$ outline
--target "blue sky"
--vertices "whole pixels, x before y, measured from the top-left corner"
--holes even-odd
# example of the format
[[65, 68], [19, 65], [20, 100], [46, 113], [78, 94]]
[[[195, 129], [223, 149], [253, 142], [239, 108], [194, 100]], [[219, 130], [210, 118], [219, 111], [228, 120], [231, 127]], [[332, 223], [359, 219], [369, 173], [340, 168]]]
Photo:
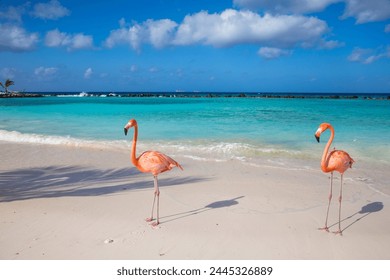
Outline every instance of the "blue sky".
[[390, 0], [162, 0], [114, 0], [110, 1], [50, 0], [35, 1], [3, 0], [0, 4], [0, 81], [9, 78], [16, 83], [10, 90], [41, 91], [163, 91], [306, 92], [337, 92], [390, 93]]

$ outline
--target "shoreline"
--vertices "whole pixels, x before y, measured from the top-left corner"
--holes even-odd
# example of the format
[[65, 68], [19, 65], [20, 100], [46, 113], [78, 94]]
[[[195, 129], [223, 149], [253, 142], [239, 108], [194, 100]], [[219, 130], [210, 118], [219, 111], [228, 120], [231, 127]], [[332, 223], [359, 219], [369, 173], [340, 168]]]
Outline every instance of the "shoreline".
[[[161, 191], [161, 225], [154, 229], [143, 220], [150, 212], [153, 195], [153, 182], [151, 174], [142, 174], [130, 164], [129, 153], [101, 148], [70, 147], [36, 144], [23, 144], [0, 141], [1, 158], [0, 171], [0, 232], [0, 259], [168, 259], [318, 259], [390, 259], [390, 197], [369, 188], [367, 181], [355, 179], [361, 176], [359, 169], [351, 169], [345, 173], [342, 218], [343, 237], [317, 230], [324, 222], [329, 185], [328, 176], [318, 169], [296, 170], [263, 166], [259, 167], [246, 165], [236, 159], [223, 162], [202, 162], [178, 155], [174, 157], [183, 167], [184, 171], [176, 169], [159, 176]], [[331, 206], [329, 221], [333, 231], [337, 218], [337, 198], [340, 180], [336, 174], [334, 194], [335, 198]]]
[[[187, 160], [197, 161], [205, 163], [212, 162], [225, 163], [234, 160], [245, 166], [260, 168], [275, 168], [302, 171], [308, 170], [313, 171], [319, 170], [320, 163], [323, 147], [317, 143], [300, 149], [289, 149], [285, 146], [251, 142], [227, 141], [210, 141], [206, 139], [166, 141], [162, 140], [154, 141], [143, 139], [137, 146], [138, 153], [151, 148], [175, 157], [179, 156]], [[67, 136], [22, 133], [15, 131], [0, 130], [0, 142], [9, 143], [15, 145], [30, 145], [34, 147], [49, 147], [79, 148], [97, 150], [105, 150], [109, 152], [127, 154], [131, 148], [132, 138], [119, 140], [101, 139], [86, 139]], [[390, 195], [390, 190], [388, 186], [387, 171], [390, 166], [388, 156], [384, 151], [380, 154], [377, 152], [387, 148], [384, 146], [367, 147], [363, 153], [359, 146], [344, 145], [345, 149], [349, 151], [355, 162], [351, 170], [356, 170], [359, 175], [354, 179], [365, 182], [373, 189], [386, 195]]]

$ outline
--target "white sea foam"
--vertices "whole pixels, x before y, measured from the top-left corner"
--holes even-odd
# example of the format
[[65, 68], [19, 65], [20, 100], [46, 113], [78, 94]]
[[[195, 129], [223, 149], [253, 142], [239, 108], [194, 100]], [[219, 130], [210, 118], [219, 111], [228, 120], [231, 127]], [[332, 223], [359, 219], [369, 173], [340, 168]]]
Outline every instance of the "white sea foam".
[[196, 156], [190, 155], [183, 155], [183, 157], [198, 161], [209, 161], [220, 162], [224, 162], [227, 160], [218, 159], [213, 158], [215, 159], [213, 159], [205, 157]]
[[[178, 154], [200, 160], [219, 160], [221, 161], [233, 159], [244, 161], [263, 156], [277, 156], [300, 157], [302, 152], [275, 148], [258, 146], [244, 143], [232, 142], [204, 141], [206, 140], [192, 141], [165, 142], [149, 141], [146, 140], [138, 143], [139, 150], [153, 149], [172, 154]], [[78, 147], [111, 148], [127, 149], [130, 148], [131, 140], [99, 140], [81, 139], [68, 136], [63, 136], [45, 135], [29, 133], [23, 133], [15, 131], [0, 130], [0, 141], [4, 141], [20, 143], [58, 145]]]
[[275, 159], [276, 163], [272, 163], [272, 160], [267, 163], [279, 166], [283, 166], [288, 164], [283, 164], [285, 161], [308, 158], [308, 155], [299, 151], [288, 150], [286, 149], [279, 149], [276, 147], [270, 147], [245, 143], [233, 142], [227, 142], [209, 141], [201, 140], [197, 141], [191, 140], [193, 141], [172, 142], [156, 143], [143, 143], [147, 148], [152, 146], [172, 155], [181, 155], [185, 157], [200, 161], [206, 161], [223, 162], [231, 160], [235, 160], [247, 163], [252, 163], [262, 161], [269, 159]]
[[55, 95], [58, 97], [86, 97], [93, 96], [85, 92], [82, 92], [78, 94], [71, 94]]
[[12, 131], [0, 130], [0, 141], [14, 142], [17, 143], [39, 144], [56, 145], [76, 147], [90, 147], [97, 148], [105, 146], [105, 143], [100, 141], [87, 140], [79, 139], [68, 136], [51, 136], [36, 134], [21, 133], [16, 131]]
[[108, 94], [104, 93], [93, 93], [95, 94], [85, 92], [81, 92], [78, 94], [58, 94], [54, 96], [59, 97], [104, 97], [120, 97], [120, 95], [113, 93], [112, 92]]

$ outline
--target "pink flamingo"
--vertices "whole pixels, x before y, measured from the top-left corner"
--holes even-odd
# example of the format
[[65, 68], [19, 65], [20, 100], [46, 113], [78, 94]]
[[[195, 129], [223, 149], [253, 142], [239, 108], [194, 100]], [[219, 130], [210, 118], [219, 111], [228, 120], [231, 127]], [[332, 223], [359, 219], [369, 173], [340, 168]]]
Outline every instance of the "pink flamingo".
[[150, 218], [147, 218], [146, 221], [149, 222], [153, 221], [153, 217], [155, 201], [157, 195], [157, 217], [156, 222], [152, 223], [152, 226], [157, 226], [159, 223], [159, 199], [160, 193], [158, 185], [158, 181], [157, 176], [161, 173], [170, 170], [174, 167], [178, 167], [183, 170], [182, 166], [174, 160], [168, 156], [159, 152], [155, 151], [146, 151], [141, 154], [137, 159], [136, 154], [136, 146], [138, 134], [138, 127], [137, 123], [135, 119], [131, 119], [124, 127], [124, 132], [126, 136], [129, 128], [134, 127], [134, 135], [132, 144], [131, 157], [131, 161], [134, 165], [139, 171], [147, 173], [148, 172], [153, 174], [154, 178], [154, 197], [151, 214]]
[[345, 171], [349, 168], [351, 168], [354, 161], [347, 152], [340, 150], [334, 150], [328, 153], [330, 146], [334, 138], [334, 130], [331, 124], [327, 123], [322, 123], [319, 127], [315, 134], [316, 139], [319, 143], [320, 136], [325, 130], [330, 129], [331, 135], [324, 150], [322, 157], [321, 163], [321, 167], [322, 171], [326, 173], [331, 172], [330, 185], [330, 191], [328, 199], [329, 199], [328, 204], [325, 225], [322, 229], [321, 227], [320, 230], [324, 230], [330, 232], [327, 224], [330, 204], [332, 197], [332, 192], [333, 172], [338, 171], [341, 175], [341, 182], [339, 200], [339, 214], [338, 231], [333, 233], [342, 235], [340, 224], [342, 193], [343, 179], [343, 175]]

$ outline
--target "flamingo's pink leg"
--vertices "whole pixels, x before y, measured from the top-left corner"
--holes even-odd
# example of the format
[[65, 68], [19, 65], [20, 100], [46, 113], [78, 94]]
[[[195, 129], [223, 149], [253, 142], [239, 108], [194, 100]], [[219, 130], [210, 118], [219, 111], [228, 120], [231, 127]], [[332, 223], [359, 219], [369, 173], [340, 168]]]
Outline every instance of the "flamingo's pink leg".
[[340, 188], [339, 203], [339, 215], [338, 230], [333, 233], [338, 234], [342, 235], [341, 224], [340, 226], [341, 222], [341, 211], [342, 195], [343, 179], [343, 174], [341, 174], [341, 184]]
[[157, 194], [157, 217], [156, 221], [151, 224], [153, 225], [151, 226], [156, 227], [160, 224], [159, 219], [159, 191]]
[[151, 214], [150, 218], [148, 218], [144, 219], [148, 222], [149, 222], [153, 221], [154, 208], [156, 199], [156, 195], [157, 197], [157, 218], [156, 222], [153, 222], [152, 225], [153, 226], [157, 226], [159, 223], [159, 200], [160, 192], [158, 186], [157, 174], [156, 176], [155, 174], [154, 179], [154, 197]]
[[318, 229], [320, 230], [324, 230], [328, 232], [329, 232], [329, 229], [327, 224], [329, 211], [331, 201], [332, 197], [332, 191], [333, 187], [332, 189], [333, 176], [333, 172], [331, 172], [330, 185], [330, 192], [328, 198], [328, 204], [326, 217], [325, 226], [321, 228]]
[[151, 222], [153, 219], [154, 208], [156, 196], [156, 193], [154, 193], [154, 198], [152, 206], [151, 214], [152, 215], [144, 220], [147, 222]]

